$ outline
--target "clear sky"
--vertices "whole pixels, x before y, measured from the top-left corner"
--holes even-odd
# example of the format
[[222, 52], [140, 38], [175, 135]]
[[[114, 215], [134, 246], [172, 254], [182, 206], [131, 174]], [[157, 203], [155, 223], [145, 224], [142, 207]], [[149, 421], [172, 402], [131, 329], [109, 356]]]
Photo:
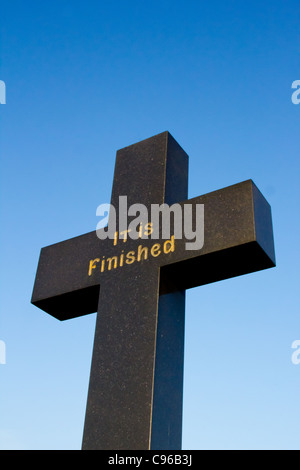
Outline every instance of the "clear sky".
[[193, 289], [187, 292], [186, 318], [183, 441], [183, 449], [300, 449], [300, 366], [292, 363], [292, 343], [300, 338], [299, 285], [299, 146], [300, 106], [292, 103], [292, 82], [300, 79], [300, 1], [214, 0], [88, 1], [66, 0], [43, 2], [10, 0], [1, 4], [1, 58], [0, 79], [6, 83], [6, 105], [0, 105], [1, 146], [1, 296], [0, 339], [6, 346], [6, 364], [0, 364], [0, 449], [79, 449], [81, 444], [96, 314], [61, 323], [29, 303], [31, 295], [40, 248], [96, 229], [96, 206], [110, 201], [116, 150], [166, 130], [170, 132], [190, 156], [189, 193], [192, 197], [252, 178], [272, 206], [277, 264], [276, 268]]

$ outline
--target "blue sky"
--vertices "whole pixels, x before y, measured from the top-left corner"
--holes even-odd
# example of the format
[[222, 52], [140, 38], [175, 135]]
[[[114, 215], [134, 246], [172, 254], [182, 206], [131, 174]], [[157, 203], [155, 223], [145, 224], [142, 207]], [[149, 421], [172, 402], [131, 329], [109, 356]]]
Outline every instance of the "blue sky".
[[189, 290], [187, 295], [186, 320], [183, 439], [183, 449], [300, 449], [299, 410], [300, 366], [292, 363], [292, 342], [300, 339], [299, 291], [299, 143], [300, 105], [292, 104], [292, 82], [300, 79], [300, 1], [191, 1], [80, 1], [24, 2], [11, 0], [1, 6], [1, 51], [0, 79], [6, 82], [6, 105], [0, 105], [1, 147], [1, 297], [0, 340], [6, 343], [6, 365], [0, 364], [0, 449], [80, 449], [81, 443], [95, 323], [95, 314], [61, 323], [30, 304], [31, 295], [40, 248], [95, 229], [97, 222], [95, 207], [110, 200], [116, 150], [166, 130], [170, 132], [190, 156], [189, 193], [192, 197], [252, 178], [272, 206], [277, 268]]

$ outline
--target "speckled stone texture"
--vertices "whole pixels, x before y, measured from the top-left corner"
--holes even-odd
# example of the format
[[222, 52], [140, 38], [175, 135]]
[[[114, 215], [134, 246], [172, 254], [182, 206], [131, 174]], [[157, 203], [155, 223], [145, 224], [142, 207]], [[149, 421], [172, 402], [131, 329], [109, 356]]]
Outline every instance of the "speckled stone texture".
[[253, 182], [249, 180], [193, 199], [187, 200], [188, 172], [188, 156], [167, 131], [118, 151], [116, 161], [111, 203], [118, 209], [119, 196], [128, 196], [128, 205], [139, 203], [149, 208], [151, 204], [204, 204], [204, 246], [199, 250], [186, 250], [186, 239], [161, 240], [143, 239], [122, 241], [101, 240], [92, 232], [42, 249], [31, 302], [60, 320], [64, 320], [98, 311], [82, 449], [148, 450], [169, 450], [181, 448], [185, 296], [185, 289], [276, 266], [275, 260], [271, 213], [270, 207]]

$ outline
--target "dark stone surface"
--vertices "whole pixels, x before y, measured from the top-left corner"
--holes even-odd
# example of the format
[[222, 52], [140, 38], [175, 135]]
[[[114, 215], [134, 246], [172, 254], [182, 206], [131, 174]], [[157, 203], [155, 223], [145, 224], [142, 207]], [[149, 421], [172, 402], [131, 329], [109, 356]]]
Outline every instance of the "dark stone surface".
[[[146, 239], [119, 241], [115, 247], [113, 240], [101, 240], [92, 232], [42, 249], [31, 302], [58, 319], [63, 320], [98, 311], [83, 443], [83, 449], [180, 449], [181, 445], [185, 289], [275, 266], [274, 247], [270, 206], [251, 180], [195, 198], [187, 200], [188, 156], [167, 131], [151, 138], [118, 151], [116, 161], [111, 203], [118, 209], [119, 196], [128, 195], [128, 204], [141, 203], [149, 207], [154, 203], [204, 204], [205, 217], [203, 249], [186, 251], [186, 239], [174, 239], [174, 251], [163, 253], [163, 240]], [[112, 259], [110, 268], [100, 272], [101, 261], [117, 256], [117, 268]], [[135, 260], [132, 264], [121, 263], [129, 252], [134, 252]], [[100, 260], [89, 276], [89, 262], [95, 258]], [[156, 257], [151, 255], [154, 244], [160, 244], [160, 253]]]

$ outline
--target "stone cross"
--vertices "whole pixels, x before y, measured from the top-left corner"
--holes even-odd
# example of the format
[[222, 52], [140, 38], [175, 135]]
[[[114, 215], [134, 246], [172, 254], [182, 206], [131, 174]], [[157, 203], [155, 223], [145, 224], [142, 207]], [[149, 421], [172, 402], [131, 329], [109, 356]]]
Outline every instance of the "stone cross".
[[86, 449], [147, 450], [176, 450], [181, 448], [183, 381], [185, 289], [276, 266], [270, 206], [252, 181], [247, 181], [188, 200], [188, 156], [168, 131], [117, 151], [111, 205], [118, 211], [121, 200], [126, 196], [128, 207], [138, 203], [150, 210], [152, 205], [176, 204], [184, 211], [185, 207], [204, 207], [204, 245], [187, 249], [189, 240], [184, 232], [181, 237], [174, 236], [172, 223], [169, 238], [163, 238], [160, 231], [156, 239], [151, 238], [152, 222], [138, 225], [138, 237], [132, 239], [128, 230], [120, 230], [118, 215], [115, 235], [109, 239], [103, 236], [107, 228], [92, 232], [43, 248], [41, 252], [31, 302], [61, 321], [97, 311], [97, 319], [82, 447]]

